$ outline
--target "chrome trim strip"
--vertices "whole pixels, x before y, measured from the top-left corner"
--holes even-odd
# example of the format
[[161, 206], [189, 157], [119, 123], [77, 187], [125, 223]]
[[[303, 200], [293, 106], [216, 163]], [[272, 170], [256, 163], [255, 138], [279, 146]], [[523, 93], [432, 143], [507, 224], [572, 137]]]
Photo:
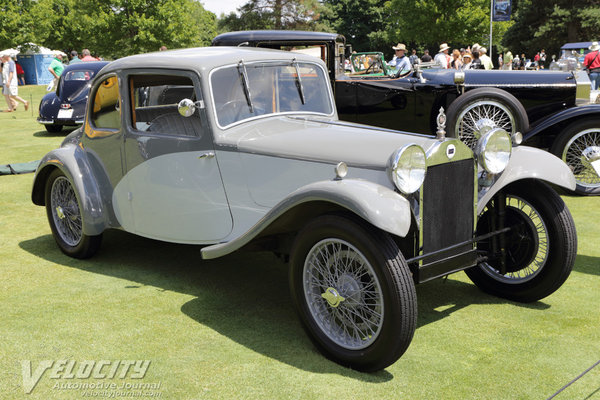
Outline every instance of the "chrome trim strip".
[[[277, 153], [242, 150], [229, 145], [225, 145], [215, 144], [216, 151], [221, 152], [233, 152], [239, 154], [248, 154], [264, 156], [281, 159], [297, 161], [313, 162], [330, 165], [335, 168], [339, 161], [333, 161], [330, 159], [322, 159], [300, 156], [291, 156], [289, 155], [283, 156]], [[382, 167], [364, 164], [352, 163], [344, 161], [347, 164], [348, 168], [352, 168], [365, 169], [369, 170], [387, 172], [387, 167], [382, 166]]]
[[50, 120], [37, 120], [38, 123], [43, 124], [54, 124], [54, 121]]
[[566, 83], [544, 84], [503, 84], [505, 83], [499, 84], [488, 83], [484, 84], [469, 84], [467, 83], [463, 85], [466, 87], [493, 87], [502, 88], [506, 87], [511, 88], [540, 88], [555, 87], [559, 88], [566, 87], [571, 88], [577, 85], [574, 83]]

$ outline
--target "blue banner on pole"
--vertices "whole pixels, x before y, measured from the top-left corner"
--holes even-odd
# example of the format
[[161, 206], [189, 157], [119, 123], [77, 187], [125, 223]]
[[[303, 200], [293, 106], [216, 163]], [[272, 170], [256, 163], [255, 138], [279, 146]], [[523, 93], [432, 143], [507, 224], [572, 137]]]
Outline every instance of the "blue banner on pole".
[[492, 17], [492, 21], [509, 21], [511, 14], [511, 0], [493, 0]]

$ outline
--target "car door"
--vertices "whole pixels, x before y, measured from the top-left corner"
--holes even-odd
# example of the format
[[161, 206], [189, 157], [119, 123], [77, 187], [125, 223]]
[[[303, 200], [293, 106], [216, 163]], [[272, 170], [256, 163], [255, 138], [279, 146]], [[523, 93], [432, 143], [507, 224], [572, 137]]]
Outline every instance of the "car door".
[[[141, 235], [162, 240], [183, 243], [214, 243], [227, 236], [232, 230], [232, 219], [225, 193], [214, 149], [213, 139], [206, 118], [198, 76], [193, 73], [175, 70], [137, 70], [126, 75], [127, 87], [123, 89], [126, 106], [123, 121], [125, 134], [124, 149], [125, 185], [117, 195], [130, 203], [134, 221], [133, 231]], [[194, 100], [199, 107], [191, 117], [184, 117], [178, 113], [177, 104], [184, 98]]]

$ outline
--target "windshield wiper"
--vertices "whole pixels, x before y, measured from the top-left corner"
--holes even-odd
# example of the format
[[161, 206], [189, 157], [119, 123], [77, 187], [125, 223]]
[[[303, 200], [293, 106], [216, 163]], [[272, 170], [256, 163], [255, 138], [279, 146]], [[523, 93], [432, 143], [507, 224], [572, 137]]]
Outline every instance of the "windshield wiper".
[[303, 86], [302, 81], [300, 76], [300, 72], [298, 64], [296, 60], [296, 58], [295, 57], [292, 61], [293, 66], [295, 67], [296, 73], [296, 84], [301, 100], [302, 104], [304, 105], [306, 101], [305, 98]]
[[242, 82], [244, 91], [249, 109], [252, 114], [253, 112], [253, 107], [252, 100], [247, 73], [246, 67], [243, 61], [244, 60], [240, 60], [238, 64], [238, 70], [242, 79]]

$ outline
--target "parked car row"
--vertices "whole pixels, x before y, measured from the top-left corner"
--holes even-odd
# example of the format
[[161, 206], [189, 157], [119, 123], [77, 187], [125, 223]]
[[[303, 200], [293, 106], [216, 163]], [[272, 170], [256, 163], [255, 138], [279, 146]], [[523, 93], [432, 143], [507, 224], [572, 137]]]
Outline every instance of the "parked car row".
[[600, 195], [600, 168], [594, 166], [595, 159], [588, 157], [600, 150], [600, 104], [590, 104], [590, 83], [586, 74], [554, 71], [500, 71], [470, 70], [462, 72], [438, 69], [417, 69], [401, 76], [391, 74], [385, 67], [382, 54], [366, 53], [352, 54], [352, 61], [366, 61], [369, 65], [359, 64], [358, 73], [349, 74], [344, 70], [345, 52], [345, 39], [342, 35], [317, 32], [273, 31], [244, 31], [221, 34], [213, 40], [213, 46], [243, 46], [290, 50], [305, 47], [319, 48], [321, 56], [326, 63], [334, 90], [337, 109], [341, 119], [395, 130], [415, 132], [432, 135], [436, 130], [436, 117], [441, 106], [448, 112], [448, 135], [459, 138], [472, 149], [485, 132], [492, 128], [501, 128], [513, 135], [520, 133], [524, 144], [548, 150], [567, 163], [575, 175], [577, 184], [575, 190], [579, 194]]
[[[333, 66], [309, 55], [250, 48], [213, 47], [153, 53], [122, 58], [103, 67], [89, 85], [89, 99], [81, 128], [70, 133], [59, 148], [48, 153], [41, 161], [34, 179], [32, 202], [45, 208], [54, 239], [62, 252], [76, 258], [92, 257], [100, 248], [103, 233], [108, 229], [118, 229], [162, 241], [202, 245], [202, 258], [216, 258], [241, 249], [268, 249], [289, 259], [290, 291], [303, 326], [317, 348], [334, 361], [361, 371], [375, 371], [394, 363], [410, 345], [417, 326], [417, 298], [414, 285], [463, 270], [482, 291], [516, 301], [533, 302], [554, 293], [570, 275], [577, 249], [577, 235], [568, 207], [549, 184], [574, 191], [577, 185], [570, 167], [548, 152], [520, 144], [515, 131], [527, 125], [528, 115], [508, 91], [491, 90], [489, 95], [467, 89], [450, 74], [428, 70], [408, 77], [336, 81], [336, 99], [329, 78]], [[407, 120], [387, 130], [338, 120], [338, 111], [343, 93], [360, 104], [391, 95], [385, 103]], [[572, 79], [541, 90], [570, 101], [575, 89]], [[541, 98], [528, 112], [538, 116], [556, 105]], [[446, 116], [441, 109], [449, 104], [450, 122], [446, 136]], [[478, 83], [479, 74], [464, 80]], [[473, 132], [462, 127], [474, 123]]]

